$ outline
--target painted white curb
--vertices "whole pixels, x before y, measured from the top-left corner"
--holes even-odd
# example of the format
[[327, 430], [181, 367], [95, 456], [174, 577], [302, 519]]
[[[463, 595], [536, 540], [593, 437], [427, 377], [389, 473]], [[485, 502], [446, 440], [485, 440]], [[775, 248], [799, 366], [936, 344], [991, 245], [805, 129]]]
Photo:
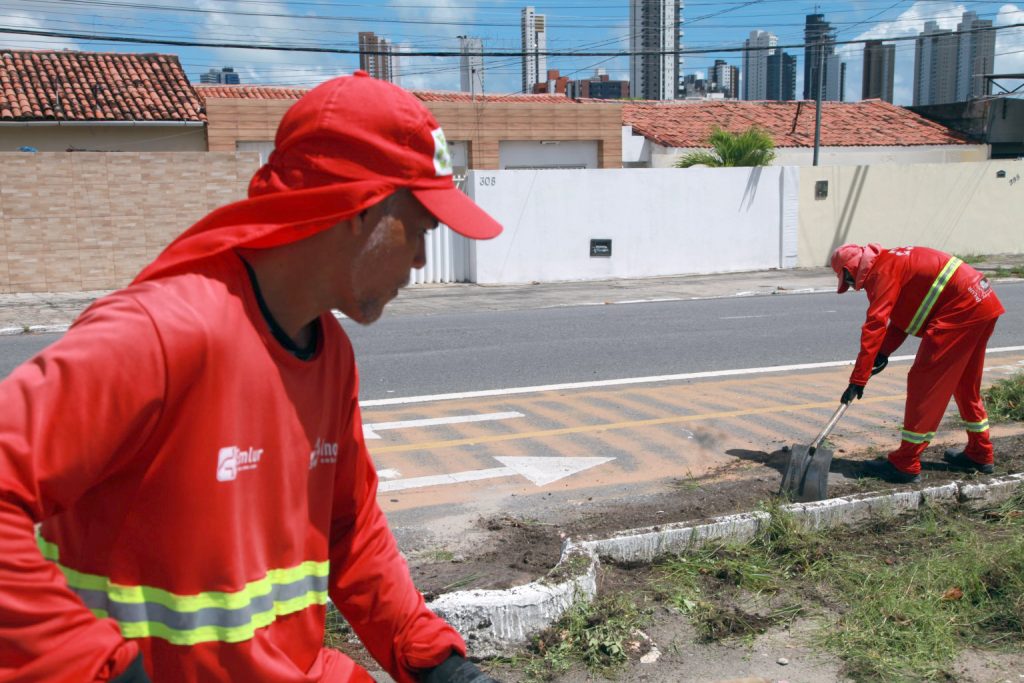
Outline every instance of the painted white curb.
[[566, 541], [559, 562], [548, 578], [504, 590], [479, 590], [459, 591], [443, 595], [426, 606], [453, 625], [465, 639], [470, 652], [475, 656], [485, 657], [499, 655], [508, 651], [510, 646], [525, 644], [530, 636], [539, 632], [558, 619], [577, 601], [589, 602], [597, 594], [596, 580], [599, 563], [597, 555], [587, 549]]
[[[624, 531], [606, 539], [592, 539], [577, 543], [566, 541], [559, 562], [546, 579], [504, 590], [471, 590], [444, 594], [427, 606], [447, 620], [463, 635], [473, 656], [486, 657], [507, 654], [555, 622], [578, 600], [590, 601], [597, 595], [596, 576], [601, 559], [627, 564], [649, 563], [661, 557], [681, 554], [712, 541], [746, 542], [752, 540], [761, 526], [771, 520], [768, 513], [759, 511], [719, 517], [697, 525], [671, 524]], [[823, 529], [862, 522], [872, 517], [894, 515], [928, 506], [945, 507], [959, 504], [972, 509], [1003, 502], [1024, 491], [1024, 472], [983, 481], [957, 482], [916, 490], [901, 490], [888, 494], [863, 494], [810, 503], [794, 503], [782, 507], [804, 529]]]
[[609, 559], [622, 564], [649, 562], [666, 555], [679, 554], [698, 547], [711, 540], [726, 539], [733, 541], [749, 541], [755, 536], [761, 525], [770, 519], [770, 515], [763, 512], [754, 512], [713, 518], [710, 522], [692, 526], [684, 526], [685, 522], [621, 532], [608, 539], [585, 541], [580, 545], [593, 551], [600, 557]]

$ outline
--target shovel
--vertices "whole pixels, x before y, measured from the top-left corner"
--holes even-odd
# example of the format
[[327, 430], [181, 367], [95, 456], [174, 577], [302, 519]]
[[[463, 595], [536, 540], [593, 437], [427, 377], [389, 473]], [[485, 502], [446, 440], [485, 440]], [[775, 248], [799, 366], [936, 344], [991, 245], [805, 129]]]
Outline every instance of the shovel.
[[791, 499], [798, 502], [809, 502], [827, 499], [828, 475], [833, 454], [831, 449], [818, 447], [827, 437], [850, 405], [841, 402], [826, 426], [809, 446], [795, 444], [792, 448], [790, 458], [780, 489], [780, 495], [787, 495]]

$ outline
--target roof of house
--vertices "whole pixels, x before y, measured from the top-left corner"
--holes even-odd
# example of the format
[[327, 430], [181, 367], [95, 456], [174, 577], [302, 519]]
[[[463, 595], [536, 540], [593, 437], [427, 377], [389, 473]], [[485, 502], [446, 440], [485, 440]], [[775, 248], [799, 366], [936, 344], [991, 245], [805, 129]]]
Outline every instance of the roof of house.
[[494, 103], [541, 103], [574, 105], [580, 103], [562, 94], [479, 94], [475, 95], [465, 92], [431, 91], [412, 91], [421, 101], [430, 102], [471, 102]]
[[173, 55], [104, 53], [69, 51], [0, 49], [0, 121], [205, 121], [201, 103], [191, 86], [177, 57]]
[[[501, 103], [534, 103], [577, 104], [579, 103], [563, 95], [541, 94], [485, 94], [473, 95], [463, 92], [435, 91], [411, 91], [416, 97], [425, 102], [466, 102]], [[309, 92], [310, 88], [248, 85], [200, 85], [195, 88], [202, 98], [279, 99], [297, 99]]]
[[285, 87], [279, 86], [206, 84], [195, 86], [195, 90], [203, 101], [210, 98], [249, 99], [280, 100], [295, 100], [300, 98], [311, 90], [307, 87]]
[[[693, 148], [708, 147], [707, 139], [716, 126], [732, 132], [739, 132], [756, 125], [771, 133], [777, 147], [814, 147], [815, 103], [811, 101], [778, 102], [767, 101], [707, 100], [674, 102], [634, 101], [626, 103], [623, 109], [623, 124], [632, 126], [633, 131], [663, 146], [675, 148]], [[879, 100], [865, 100], [857, 103], [823, 102], [820, 141], [822, 147], [947, 145], [974, 144], [969, 139], [944, 126], [924, 118], [904, 108]]]

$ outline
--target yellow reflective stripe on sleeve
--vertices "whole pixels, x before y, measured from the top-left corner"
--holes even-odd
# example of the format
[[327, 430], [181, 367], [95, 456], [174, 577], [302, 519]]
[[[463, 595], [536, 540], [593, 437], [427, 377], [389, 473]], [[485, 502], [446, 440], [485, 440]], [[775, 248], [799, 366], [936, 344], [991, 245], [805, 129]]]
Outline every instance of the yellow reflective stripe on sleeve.
[[945, 287], [955, 272], [963, 262], [958, 257], [952, 257], [945, 265], [934, 281], [907, 328], [906, 332], [911, 335], [916, 335], [920, 330]]
[[935, 434], [935, 432], [923, 433], [918, 433], [903, 429], [901, 435], [903, 440], [915, 444], [919, 444], [931, 441]]
[[252, 638], [256, 630], [272, 623], [279, 616], [294, 613], [315, 605], [324, 605], [327, 601], [328, 562], [307, 561], [293, 567], [269, 570], [265, 577], [248, 583], [238, 591], [228, 592], [212, 591], [186, 595], [176, 594], [156, 587], [115, 584], [106, 577], [81, 572], [58, 564], [59, 548], [37, 534], [37, 540], [45, 557], [55, 562], [64, 574], [69, 586], [97, 616], [116, 619], [125, 637], [158, 637], [181, 646], [209, 641], [238, 642]]
[[966, 431], [971, 432], [983, 432], [989, 430], [990, 426], [988, 418], [979, 422], [964, 422]]

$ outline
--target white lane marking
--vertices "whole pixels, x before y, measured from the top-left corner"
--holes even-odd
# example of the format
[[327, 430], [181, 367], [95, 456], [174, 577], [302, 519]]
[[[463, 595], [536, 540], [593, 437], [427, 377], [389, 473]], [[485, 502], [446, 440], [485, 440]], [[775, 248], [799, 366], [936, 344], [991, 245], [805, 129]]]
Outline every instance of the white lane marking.
[[363, 429], [364, 439], [380, 439], [379, 431], [463, 423], [501, 420], [525, 417], [521, 412], [505, 412], [435, 418], [364, 424]]
[[537, 486], [541, 487], [572, 475], [611, 461], [615, 459], [610, 457], [496, 457], [505, 467], [476, 470], [382, 482], [378, 487], [378, 493], [389, 492], [442, 485], [448, 485], [517, 475], [526, 478]]
[[[839, 361], [711, 371], [654, 376], [591, 381], [463, 392], [369, 400], [360, 402], [361, 407], [370, 407], [489, 397], [604, 387], [721, 377], [773, 373], [854, 365], [855, 360]], [[987, 354], [1014, 352], [1024, 351], [1024, 346], [1011, 346], [988, 349]], [[914, 355], [890, 356], [890, 362], [914, 359]]]
[[767, 314], [761, 315], [755, 315], [733, 316], [719, 317], [720, 320], [734, 320], [743, 319], [760, 318], [773, 317]]
[[397, 469], [387, 469], [377, 470], [377, 475], [380, 480], [384, 480], [397, 479], [401, 477], [401, 474]]

